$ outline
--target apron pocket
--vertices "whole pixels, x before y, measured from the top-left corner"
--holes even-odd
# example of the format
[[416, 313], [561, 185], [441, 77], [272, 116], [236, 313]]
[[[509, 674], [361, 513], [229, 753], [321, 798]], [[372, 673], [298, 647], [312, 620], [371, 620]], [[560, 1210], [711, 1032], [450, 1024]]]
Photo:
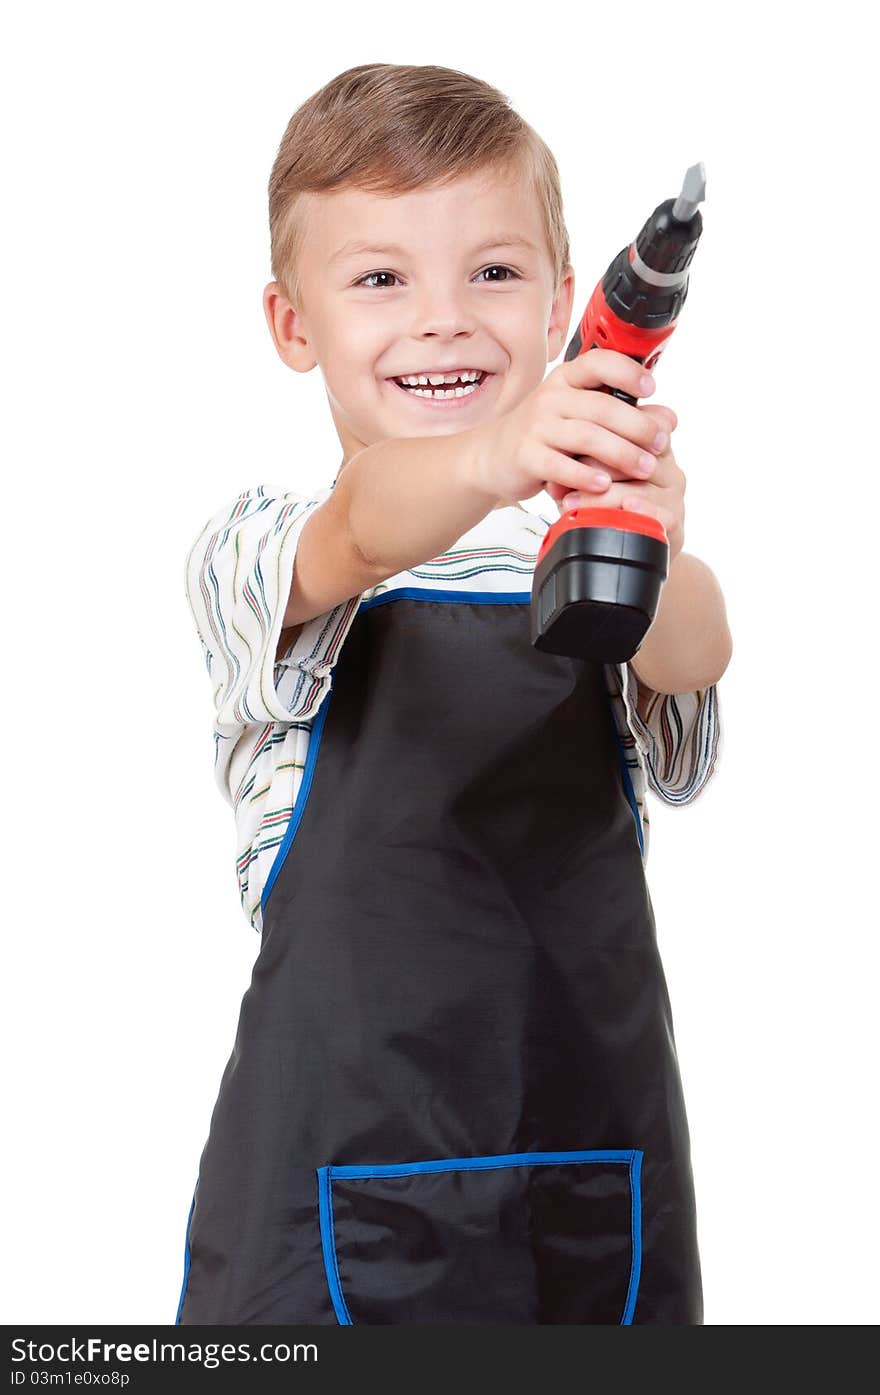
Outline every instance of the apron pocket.
[[641, 1150], [520, 1153], [371, 1166], [325, 1166], [317, 1169], [321, 1239], [327, 1282], [338, 1322], [345, 1325], [459, 1322], [631, 1324], [635, 1307], [641, 1264]]

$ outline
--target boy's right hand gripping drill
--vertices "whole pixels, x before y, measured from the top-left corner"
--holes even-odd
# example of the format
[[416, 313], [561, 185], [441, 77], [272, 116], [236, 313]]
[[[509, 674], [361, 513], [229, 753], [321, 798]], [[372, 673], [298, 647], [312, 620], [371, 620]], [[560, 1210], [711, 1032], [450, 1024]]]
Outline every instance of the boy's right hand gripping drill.
[[[655, 617], [661, 589], [668, 576], [668, 540], [662, 524], [652, 516], [621, 509], [590, 507], [568, 510], [548, 530], [536, 560], [531, 599], [531, 636], [534, 647], [553, 654], [623, 663], [634, 656]], [[623, 352], [652, 370], [673, 331], [687, 294], [689, 269], [703, 226], [698, 206], [705, 196], [705, 173], [702, 163], [688, 168], [679, 198], [658, 205], [632, 245], [623, 248], [595, 288], [582, 320], [564, 355], [566, 362], [597, 346]], [[635, 406], [636, 399], [620, 389], [600, 388]]]

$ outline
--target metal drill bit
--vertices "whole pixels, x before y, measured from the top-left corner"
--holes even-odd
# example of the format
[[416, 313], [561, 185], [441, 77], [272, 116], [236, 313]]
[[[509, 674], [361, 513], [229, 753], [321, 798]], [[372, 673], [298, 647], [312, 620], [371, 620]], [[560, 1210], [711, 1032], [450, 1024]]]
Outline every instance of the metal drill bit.
[[699, 204], [705, 197], [705, 171], [703, 163], [700, 162], [688, 168], [683, 182], [682, 189], [671, 211], [671, 216], [679, 222], [687, 222], [692, 218]]

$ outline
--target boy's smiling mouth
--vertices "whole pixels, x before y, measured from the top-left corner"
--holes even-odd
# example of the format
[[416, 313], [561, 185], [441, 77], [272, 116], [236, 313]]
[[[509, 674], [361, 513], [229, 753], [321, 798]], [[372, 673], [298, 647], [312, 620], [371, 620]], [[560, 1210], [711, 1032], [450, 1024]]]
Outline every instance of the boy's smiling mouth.
[[482, 394], [488, 381], [498, 376], [482, 369], [463, 368], [396, 375], [385, 380], [395, 389], [431, 407], [440, 406], [445, 408], [462, 406], [470, 399]]

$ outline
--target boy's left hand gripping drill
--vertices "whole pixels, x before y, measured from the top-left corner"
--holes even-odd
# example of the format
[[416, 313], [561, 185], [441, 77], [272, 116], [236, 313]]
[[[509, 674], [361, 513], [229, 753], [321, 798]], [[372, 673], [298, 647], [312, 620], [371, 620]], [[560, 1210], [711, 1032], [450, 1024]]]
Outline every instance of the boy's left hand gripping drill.
[[[625, 662], [636, 653], [655, 616], [662, 586], [668, 575], [668, 540], [661, 522], [649, 515], [622, 509], [591, 507], [566, 511], [548, 530], [536, 560], [531, 603], [531, 636], [534, 647], [552, 653], [609, 662]], [[698, 206], [705, 196], [705, 174], [702, 162], [688, 168], [680, 195], [657, 206], [633, 244], [623, 248], [596, 286], [582, 320], [564, 355], [567, 361], [595, 347], [611, 348], [642, 362], [649, 371], [654, 367], [675, 327], [688, 290], [689, 269], [703, 226]], [[600, 389], [634, 405], [638, 400], [621, 390], [605, 387]]]

